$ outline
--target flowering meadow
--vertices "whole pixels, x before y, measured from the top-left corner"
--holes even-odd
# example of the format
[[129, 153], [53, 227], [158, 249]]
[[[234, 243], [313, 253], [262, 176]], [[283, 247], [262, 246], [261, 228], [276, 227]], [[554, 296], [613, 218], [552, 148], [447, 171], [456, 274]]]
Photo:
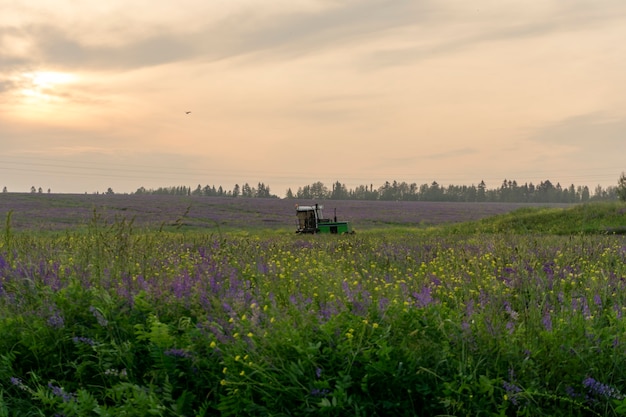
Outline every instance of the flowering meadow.
[[85, 229], [31, 234], [12, 229], [10, 213], [0, 236], [0, 416], [346, 416], [503, 416], [507, 415], [548, 416], [626, 415], [626, 239], [621, 235], [569, 235], [493, 233], [456, 234], [415, 228], [370, 230], [352, 235], [297, 235], [292, 232], [265, 234], [261, 231], [171, 230], [140, 228], [124, 218], [108, 223], [95, 216]]
[[471, 221], [509, 212], [525, 207], [572, 207], [568, 204], [428, 202], [424, 201], [358, 201], [342, 200], [312, 201], [266, 198], [202, 197], [168, 195], [84, 194], [54, 194], [0, 193], [0, 219], [5, 219], [7, 212], [12, 212], [12, 228], [17, 231], [63, 231], [69, 228], [83, 227], [91, 223], [95, 209], [102, 219], [112, 221], [117, 218], [132, 219], [136, 227], [166, 228], [171, 227], [187, 229], [193, 228], [252, 229], [265, 228], [269, 229], [286, 228], [296, 229], [295, 204], [308, 205], [321, 202], [325, 207], [325, 216], [331, 218], [336, 213], [339, 219], [351, 221], [358, 230], [392, 226], [422, 226]]

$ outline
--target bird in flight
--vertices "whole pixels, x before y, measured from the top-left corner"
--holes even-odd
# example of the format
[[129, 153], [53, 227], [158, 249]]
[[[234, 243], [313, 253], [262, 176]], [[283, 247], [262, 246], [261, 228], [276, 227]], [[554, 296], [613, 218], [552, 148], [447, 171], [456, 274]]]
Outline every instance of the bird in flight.
[[186, 111], [186, 114], [190, 114], [192, 112], [190, 111]]

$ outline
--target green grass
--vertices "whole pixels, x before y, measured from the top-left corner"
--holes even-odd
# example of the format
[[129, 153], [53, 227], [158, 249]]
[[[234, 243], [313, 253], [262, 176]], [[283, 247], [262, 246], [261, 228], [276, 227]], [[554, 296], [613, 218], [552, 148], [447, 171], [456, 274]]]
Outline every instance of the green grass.
[[619, 226], [624, 204], [592, 204], [564, 210], [530, 209], [469, 224], [425, 228], [399, 227], [374, 229], [351, 235], [297, 235], [291, 230], [206, 230], [139, 228], [127, 221], [104, 223], [95, 213], [91, 223], [80, 230], [40, 233], [12, 231], [9, 215], [0, 236], [0, 417], [53, 415], [74, 416], [385, 416], [478, 415], [626, 416], [626, 320], [626, 257], [624, 236], [604, 234], [603, 228]]
[[562, 235], [591, 234], [620, 234], [626, 232], [626, 204], [621, 202], [605, 202], [575, 205], [567, 208], [549, 208], [531, 207], [519, 209], [509, 213], [491, 217], [478, 221], [452, 225], [441, 228], [434, 228], [435, 232], [445, 231], [451, 233], [503, 233], [526, 234], [532, 233]]

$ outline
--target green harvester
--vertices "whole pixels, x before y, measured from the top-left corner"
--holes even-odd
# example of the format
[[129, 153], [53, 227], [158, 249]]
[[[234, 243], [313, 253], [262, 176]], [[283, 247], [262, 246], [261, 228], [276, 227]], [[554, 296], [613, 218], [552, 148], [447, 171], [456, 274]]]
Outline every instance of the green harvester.
[[313, 234], [319, 233], [326, 234], [350, 234], [354, 233], [352, 229], [351, 224], [347, 221], [337, 221], [336, 211], [333, 219], [325, 219], [323, 213], [323, 205], [317, 204], [310, 206], [296, 205], [297, 225], [296, 233], [300, 234], [304, 234], [308, 233]]

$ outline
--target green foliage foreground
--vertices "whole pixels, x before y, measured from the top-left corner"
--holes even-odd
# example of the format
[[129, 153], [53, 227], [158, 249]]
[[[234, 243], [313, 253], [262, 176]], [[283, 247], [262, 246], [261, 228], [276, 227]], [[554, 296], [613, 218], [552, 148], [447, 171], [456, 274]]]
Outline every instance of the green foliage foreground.
[[455, 235], [419, 234], [409, 231], [375, 232], [346, 236], [258, 236], [137, 231], [124, 220], [108, 226], [95, 222], [86, 233], [39, 236], [11, 233], [8, 220], [0, 245], [0, 416], [251, 416], [358, 415], [367, 416], [626, 415], [626, 326], [623, 317], [626, 302], [626, 244], [622, 236], [543, 236], [496, 234]]

